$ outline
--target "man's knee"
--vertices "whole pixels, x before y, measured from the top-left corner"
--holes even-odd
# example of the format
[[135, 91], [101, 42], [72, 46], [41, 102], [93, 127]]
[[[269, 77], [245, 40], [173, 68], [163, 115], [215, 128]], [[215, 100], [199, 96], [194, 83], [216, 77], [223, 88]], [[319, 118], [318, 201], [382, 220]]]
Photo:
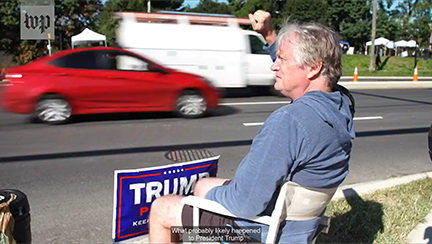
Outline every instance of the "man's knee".
[[165, 197], [159, 197], [152, 202], [150, 210], [150, 216], [157, 214], [155, 213], [160, 213], [165, 207], [166, 209], [167, 200], [166, 202]]
[[223, 185], [228, 179], [214, 177], [210, 177], [208, 178], [204, 178], [197, 181], [195, 186], [194, 189], [194, 195], [197, 196], [205, 198], [205, 197], [209, 190], [217, 186]]
[[183, 204], [181, 202], [182, 196], [174, 195], [166, 195], [168, 196], [163, 196], [154, 200], [152, 203], [150, 211], [150, 224], [155, 221], [165, 224], [164, 225], [168, 224], [173, 225], [181, 225], [181, 216], [183, 208]]

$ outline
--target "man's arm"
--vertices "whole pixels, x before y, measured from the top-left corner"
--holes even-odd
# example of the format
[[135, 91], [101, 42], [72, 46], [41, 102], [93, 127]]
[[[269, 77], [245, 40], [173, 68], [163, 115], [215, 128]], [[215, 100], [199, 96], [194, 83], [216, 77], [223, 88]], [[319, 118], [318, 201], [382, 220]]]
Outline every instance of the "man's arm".
[[270, 55], [273, 61], [277, 60], [276, 59], [276, 52], [274, 43], [277, 37], [276, 32], [272, 27], [271, 24], [271, 17], [270, 13], [262, 10], [258, 10], [253, 14], [249, 14], [248, 16], [251, 23], [252, 27], [255, 31], [259, 33], [263, 36], [267, 43], [267, 44], [264, 48]]
[[252, 28], [257, 32], [261, 34], [269, 45], [273, 44], [276, 39], [276, 31], [272, 28], [271, 23], [271, 17], [270, 13], [262, 10], [257, 10], [254, 14], [250, 14], [248, 15], [249, 19], [251, 22]]
[[255, 216], [263, 212], [268, 206], [271, 200], [275, 195], [280, 187], [286, 179], [293, 166], [298, 152], [308, 149], [300, 149], [300, 146], [308, 147], [305, 140], [304, 131], [298, 130], [299, 124], [293, 120], [289, 114], [280, 111], [271, 115], [261, 128], [259, 133], [254, 139], [249, 152], [245, 157], [238, 168], [234, 178], [229, 185], [212, 188], [207, 194], [205, 198], [218, 202], [234, 214], [241, 217], [250, 217]]

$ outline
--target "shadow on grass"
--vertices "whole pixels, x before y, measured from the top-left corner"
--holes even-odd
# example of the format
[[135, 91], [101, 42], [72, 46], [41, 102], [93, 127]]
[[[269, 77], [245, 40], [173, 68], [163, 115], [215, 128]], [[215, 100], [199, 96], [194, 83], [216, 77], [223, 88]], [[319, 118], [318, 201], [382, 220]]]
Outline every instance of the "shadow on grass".
[[390, 58], [388, 55], [385, 60], [383, 61], [385, 62], [380, 63], [377, 68], [377, 71], [379, 71], [383, 70], [385, 66]]
[[383, 219], [382, 221], [383, 215], [382, 204], [374, 201], [365, 201], [352, 189], [347, 189], [343, 191], [347, 202], [351, 206], [351, 210], [342, 214], [334, 216], [331, 219], [330, 229], [328, 234], [321, 234], [318, 238], [317, 243], [373, 243], [376, 238], [376, 235], [384, 230]]

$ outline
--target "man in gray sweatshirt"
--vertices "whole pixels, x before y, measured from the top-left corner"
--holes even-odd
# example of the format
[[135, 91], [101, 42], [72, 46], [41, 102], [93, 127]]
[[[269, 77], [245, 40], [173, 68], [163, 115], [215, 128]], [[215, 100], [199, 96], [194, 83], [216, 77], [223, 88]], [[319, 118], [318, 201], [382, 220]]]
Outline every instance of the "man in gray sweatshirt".
[[[209, 178], [198, 180], [193, 194], [218, 202], [236, 216], [246, 218], [264, 214], [268, 216], [272, 212], [278, 191], [285, 180], [290, 180], [302, 186], [325, 189], [338, 187], [348, 174], [348, 164], [352, 147], [352, 140], [355, 136], [352, 116], [347, 98], [335, 88], [341, 75], [341, 62], [342, 52], [337, 34], [328, 28], [317, 24], [285, 24], [277, 36], [271, 27], [270, 14], [264, 11], [259, 11], [249, 15], [253, 28], [264, 36], [268, 44], [267, 49], [274, 61], [271, 69], [276, 72], [275, 89], [293, 100], [292, 103], [273, 112], [267, 119], [253, 140], [249, 153], [244, 157], [235, 174], [234, 179]], [[155, 200], [151, 208], [150, 219], [150, 243], [165, 243], [171, 241], [170, 226], [191, 226], [192, 212], [189, 206], [181, 204], [181, 196], [165, 196]], [[287, 220], [282, 222], [277, 240], [280, 243], [310, 243], [317, 229], [321, 215], [313, 219], [300, 221]], [[204, 226], [229, 225], [238, 228], [262, 227], [261, 240], [265, 240], [269, 227], [240, 218], [232, 219], [204, 211], [199, 222]]]

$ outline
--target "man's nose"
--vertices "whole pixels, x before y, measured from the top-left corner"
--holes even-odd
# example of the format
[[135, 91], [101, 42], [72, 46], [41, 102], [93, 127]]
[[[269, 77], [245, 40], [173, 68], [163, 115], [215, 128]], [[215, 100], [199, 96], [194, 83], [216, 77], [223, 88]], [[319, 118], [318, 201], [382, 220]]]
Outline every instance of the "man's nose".
[[280, 66], [279, 65], [279, 61], [277, 58], [273, 63], [271, 67], [271, 70], [274, 71], [278, 71]]

